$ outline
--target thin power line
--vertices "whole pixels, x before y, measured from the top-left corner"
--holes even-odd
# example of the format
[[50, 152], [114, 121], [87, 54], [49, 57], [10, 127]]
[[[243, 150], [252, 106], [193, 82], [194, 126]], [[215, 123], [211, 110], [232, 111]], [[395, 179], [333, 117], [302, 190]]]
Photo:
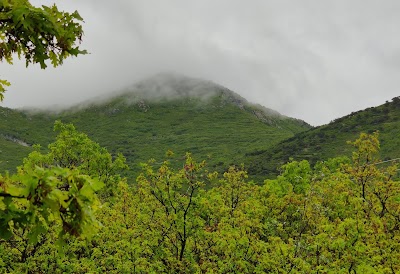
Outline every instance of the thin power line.
[[388, 160], [375, 163], [373, 164], [375, 165], [384, 163], [389, 162], [400, 160], [400, 158], [396, 158], [394, 159]]

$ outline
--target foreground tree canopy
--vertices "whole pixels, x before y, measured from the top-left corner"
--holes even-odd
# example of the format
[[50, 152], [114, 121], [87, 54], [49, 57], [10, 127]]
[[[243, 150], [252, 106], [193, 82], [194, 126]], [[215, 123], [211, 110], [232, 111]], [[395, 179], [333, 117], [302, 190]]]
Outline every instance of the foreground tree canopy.
[[94, 213], [100, 203], [95, 192], [104, 189], [100, 193], [102, 197], [112, 196], [113, 190], [121, 179], [117, 173], [126, 168], [125, 159], [120, 155], [113, 159], [106, 149], [102, 148], [96, 143], [90, 140], [85, 134], [77, 132], [72, 125], [55, 122], [55, 130], [59, 132], [55, 142], [48, 147], [48, 153], [42, 153], [39, 146], [26, 158], [16, 174], [11, 176], [7, 175], [0, 176], [0, 238], [7, 239], [12, 238], [14, 230], [21, 230], [27, 232], [29, 243], [36, 243], [40, 238], [40, 234], [47, 232], [50, 224], [57, 227], [57, 231], [62, 235], [68, 235], [86, 237], [94, 233], [98, 223], [95, 219]]
[[[86, 51], [80, 49], [78, 45], [81, 41], [83, 33], [81, 23], [83, 20], [77, 11], [71, 13], [60, 11], [55, 5], [51, 6], [34, 7], [28, 0], [0, 0], [0, 61], [5, 61], [12, 64], [14, 54], [17, 54], [18, 58], [25, 58], [27, 67], [30, 64], [40, 63], [41, 68], [45, 69], [49, 60], [53, 66], [61, 65], [67, 57], [86, 53]], [[5, 87], [10, 84], [5, 80], [0, 80], [0, 100], [2, 100]]]
[[[273, 180], [267, 180], [260, 184], [249, 182], [244, 167], [231, 167], [222, 175], [208, 170], [205, 162], [197, 162], [187, 153], [180, 169], [171, 168], [171, 161], [183, 161], [168, 152], [169, 160], [162, 162], [152, 160], [142, 165], [143, 171], [136, 181], [129, 184], [115, 173], [110, 177], [114, 190], [112, 194], [104, 196], [102, 207], [97, 199], [97, 210], [92, 210], [91, 220], [98, 220], [103, 226], [86, 241], [80, 241], [71, 235], [63, 238], [67, 243], [60, 254], [57, 250], [58, 232], [63, 225], [63, 217], [57, 215], [64, 210], [41, 209], [39, 219], [53, 222], [43, 221], [46, 233], [37, 234], [36, 221], [27, 226], [15, 225], [17, 221], [9, 221], [9, 240], [0, 243], [0, 270], [6, 272], [46, 273], [50, 272], [81, 273], [93, 272], [118, 273], [398, 273], [400, 268], [400, 183], [397, 178], [397, 166], [384, 163], [378, 159], [379, 146], [378, 135], [361, 134], [359, 139], [350, 143], [354, 148], [353, 158], [341, 157], [318, 163], [313, 167], [306, 161], [293, 161], [282, 166], [280, 176]], [[94, 149], [94, 155], [101, 155], [100, 151], [91, 145], [77, 158], [76, 146], [64, 147], [69, 138], [73, 143], [83, 137], [72, 126], [59, 123], [55, 126], [61, 133], [47, 154], [42, 154], [39, 148], [28, 157], [19, 169], [20, 174], [34, 169], [43, 178], [42, 168], [53, 163], [60, 167], [47, 170], [53, 180], [71, 183], [75, 191], [71, 194], [64, 189], [50, 197], [71, 197], [57, 205], [74, 205], [69, 199], [81, 199], [77, 204], [93, 200], [94, 187], [100, 179], [104, 180], [103, 173], [88, 169], [86, 154]], [[106, 161], [106, 166], [115, 166], [114, 170], [126, 168], [119, 157]], [[13, 205], [17, 212], [27, 207], [25, 202]], [[104, 166], [103, 157], [93, 156], [100, 163], [93, 166]], [[76, 180], [81, 183], [82, 188], [74, 186]], [[61, 170], [68, 165], [72, 171]], [[31, 241], [32, 235], [36, 236], [37, 241]], [[67, 180], [68, 176], [75, 176], [73, 180]], [[51, 193], [38, 190], [34, 193]]]

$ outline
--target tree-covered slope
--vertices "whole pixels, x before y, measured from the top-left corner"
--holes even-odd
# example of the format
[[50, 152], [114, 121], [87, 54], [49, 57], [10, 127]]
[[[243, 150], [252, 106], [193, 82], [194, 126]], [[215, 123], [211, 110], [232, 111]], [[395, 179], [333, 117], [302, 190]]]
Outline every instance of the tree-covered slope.
[[52, 127], [54, 123], [54, 117], [49, 117], [46, 113], [40, 114], [38, 113], [34, 115], [28, 112], [21, 111], [0, 107], [0, 171], [8, 170], [11, 172], [15, 171], [15, 167], [22, 163], [22, 159], [28, 155], [28, 153], [32, 151], [32, 145], [39, 144], [46, 146], [52, 140], [55, 135], [52, 130]]
[[271, 147], [261, 150], [256, 150], [246, 155], [246, 163], [249, 169], [250, 174], [259, 175], [273, 175], [277, 174], [277, 168], [292, 158], [296, 160], [304, 159], [308, 160], [312, 163], [341, 155], [351, 155], [351, 147], [345, 144], [347, 141], [356, 139], [361, 132], [368, 133], [379, 131], [381, 146], [380, 155], [382, 159], [392, 159], [400, 157], [400, 97], [395, 97], [393, 100], [377, 107], [373, 107], [360, 111], [354, 112], [346, 116], [337, 119], [328, 124], [302, 132]]
[[[126, 91], [109, 98], [85, 103], [70, 109], [57, 113], [18, 111], [3, 108], [0, 124], [0, 139], [10, 147], [9, 153], [1, 154], [1, 170], [13, 170], [16, 165], [20, 164], [16, 158], [21, 159], [30, 149], [4, 137], [8, 136], [29, 144], [39, 144], [45, 147], [53, 138], [52, 125], [57, 119], [74, 124], [78, 130], [87, 133], [90, 137], [113, 153], [122, 153], [127, 159], [127, 163], [131, 168], [130, 175], [135, 176], [139, 168], [139, 163], [151, 158], [162, 159], [168, 150], [182, 156], [187, 152], [193, 153], [197, 158], [206, 159], [210, 165], [223, 169], [234, 163], [238, 164], [244, 161], [243, 156], [248, 152], [268, 147], [311, 127], [305, 122], [283, 116], [276, 112], [257, 105], [251, 104], [230, 90], [207, 81], [168, 75], [161, 75], [138, 83]], [[19, 157], [8, 157], [10, 152]]]

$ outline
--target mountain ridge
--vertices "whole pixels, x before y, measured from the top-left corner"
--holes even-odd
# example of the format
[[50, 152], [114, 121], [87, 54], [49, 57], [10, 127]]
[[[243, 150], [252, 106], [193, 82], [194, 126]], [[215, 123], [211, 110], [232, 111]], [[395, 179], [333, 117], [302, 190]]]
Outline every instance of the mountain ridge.
[[235, 104], [240, 108], [244, 108], [244, 106], [253, 106], [269, 115], [284, 118], [288, 118], [303, 122], [308, 125], [307, 121], [284, 115], [275, 110], [269, 108], [256, 103], [252, 103], [237, 93], [223, 86], [208, 80], [169, 73], [161, 73], [154, 76], [146, 78], [122, 90], [102, 96], [92, 98], [61, 111], [72, 111], [77, 108], [82, 109], [92, 105], [102, 105], [118, 98], [123, 98], [124, 103], [133, 104], [143, 102], [156, 102], [160, 100], [175, 100], [185, 98], [199, 98], [206, 102], [217, 95], [225, 95], [225, 100]]

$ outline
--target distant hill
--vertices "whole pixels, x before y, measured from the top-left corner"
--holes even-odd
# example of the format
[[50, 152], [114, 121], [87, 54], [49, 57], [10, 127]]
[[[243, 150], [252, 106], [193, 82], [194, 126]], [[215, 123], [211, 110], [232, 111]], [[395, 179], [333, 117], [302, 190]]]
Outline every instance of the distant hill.
[[209, 165], [221, 170], [225, 169], [229, 165], [244, 162], [243, 156], [250, 152], [267, 148], [302, 131], [308, 130], [312, 127], [303, 121], [284, 116], [275, 111], [250, 103], [235, 93], [221, 86], [208, 81], [173, 75], [162, 74], [145, 80], [127, 89], [107, 98], [99, 98], [59, 112], [15, 110], [0, 107], [0, 143], [2, 147], [0, 157], [0, 171], [8, 170], [12, 171], [21, 163], [21, 159], [29, 153], [32, 144], [39, 144], [44, 147], [53, 140], [55, 135], [52, 131], [53, 122], [58, 119], [64, 122], [71, 122], [81, 131], [87, 133], [90, 137], [113, 153], [121, 152], [126, 157], [131, 170], [128, 176], [134, 177], [139, 171], [138, 164], [152, 158], [159, 160], [164, 159], [166, 150], [171, 150], [178, 156], [190, 151], [198, 159], [206, 159]]
[[246, 163], [250, 173], [254, 175], [269, 176], [273, 176], [277, 174], [277, 168], [288, 161], [291, 158], [298, 160], [306, 159], [312, 163], [341, 155], [351, 155], [351, 147], [345, 144], [347, 140], [356, 140], [361, 132], [370, 133], [376, 131], [380, 131], [381, 157], [384, 159], [400, 158], [400, 97], [395, 97], [391, 101], [377, 107], [373, 107], [360, 111], [354, 112], [348, 115], [335, 120], [328, 124], [302, 132], [275, 145], [263, 150], [256, 150], [246, 154]]

